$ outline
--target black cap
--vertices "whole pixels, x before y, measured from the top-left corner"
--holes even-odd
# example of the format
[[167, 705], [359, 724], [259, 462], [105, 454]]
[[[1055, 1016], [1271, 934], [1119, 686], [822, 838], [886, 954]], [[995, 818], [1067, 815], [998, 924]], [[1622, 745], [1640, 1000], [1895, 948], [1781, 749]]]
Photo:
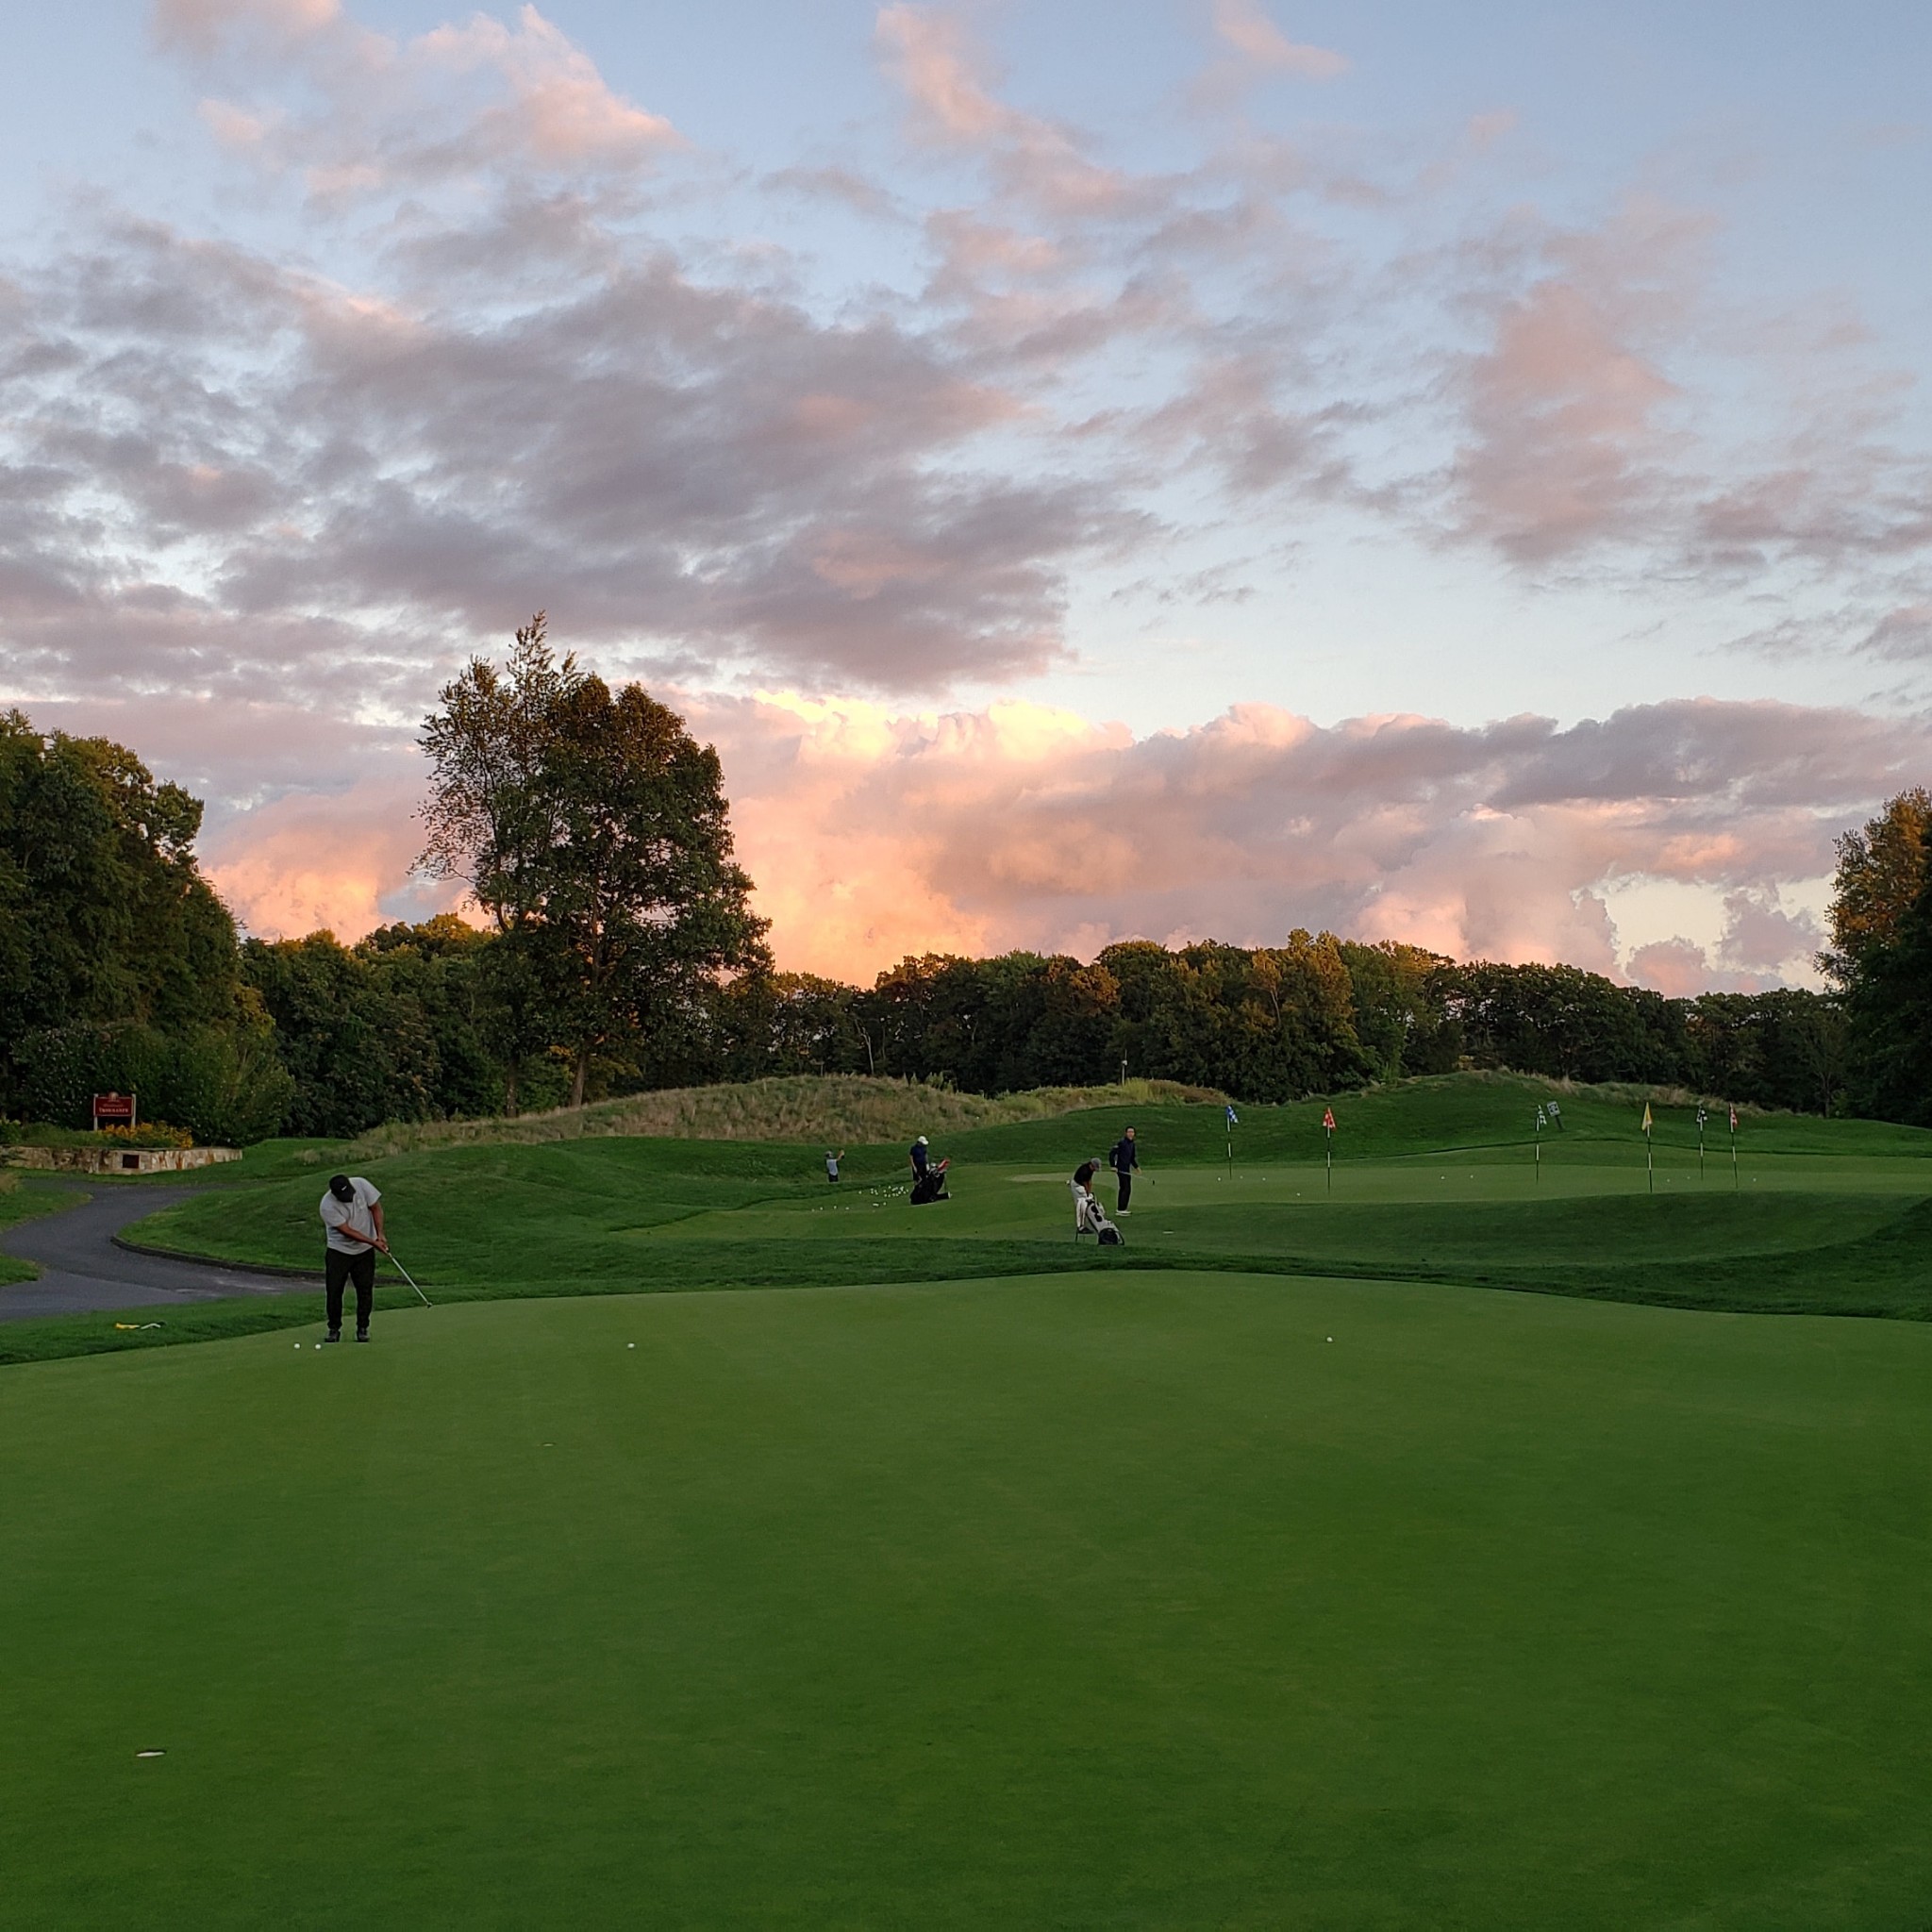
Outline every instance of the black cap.
[[355, 1191], [350, 1177], [343, 1174], [339, 1174], [330, 1177], [328, 1187], [330, 1193], [340, 1201], [347, 1202], [353, 1199]]

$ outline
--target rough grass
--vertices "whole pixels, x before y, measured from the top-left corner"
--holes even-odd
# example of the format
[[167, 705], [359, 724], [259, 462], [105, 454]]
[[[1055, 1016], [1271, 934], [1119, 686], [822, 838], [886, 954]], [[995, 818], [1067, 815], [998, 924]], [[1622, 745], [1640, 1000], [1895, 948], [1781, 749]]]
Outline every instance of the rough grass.
[[992, 1099], [933, 1083], [858, 1075], [801, 1075], [641, 1093], [589, 1106], [515, 1117], [387, 1124], [354, 1141], [349, 1153], [364, 1160], [438, 1147], [536, 1143], [606, 1136], [858, 1145], [1033, 1121], [1099, 1106], [1222, 1102], [1224, 1097], [1212, 1090], [1168, 1081], [1134, 1080], [1104, 1088], [1045, 1088]]

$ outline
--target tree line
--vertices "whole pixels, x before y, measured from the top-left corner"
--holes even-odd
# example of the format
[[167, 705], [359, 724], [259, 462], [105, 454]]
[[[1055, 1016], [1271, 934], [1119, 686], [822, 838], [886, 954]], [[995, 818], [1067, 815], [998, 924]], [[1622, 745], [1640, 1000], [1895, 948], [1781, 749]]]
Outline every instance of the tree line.
[[774, 969], [736, 860], [717, 755], [637, 685], [612, 689], [551, 651], [541, 616], [520, 633], [505, 668], [473, 660], [425, 723], [425, 871], [462, 882], [484, 918], [391, 924], [347, 945], [325, 931], [288, 941], [242, 940], [193, 858], [201, 805], [108, 741], [40, 734], [16, 711], [0, 724], [0, 1112], [80, 1126], [94, 1091], [140, 1091], [143, 1111], [210, 1140], [245, 1142], [275, 1133], [343, 1138], [383, 1122], [516, 1112], [659, 1087], [801, 1073], [864, 1073], [934, 1079], [980, 1093], [1160, 1076], [1269, 1103], [1464, 1066], [1680, 1086], [1741, 1102], [1814, 1112], [1847, 1110], [1932, 1125], [1932, 793], [1908, 791], [1840, 844], [1825, 994], [1797, 990], [1673, 999], [1572, 967], [1461, 962], [1412, 946], [1296, 930], [1275, 947], [1122, 941], [1090, 961], [1039, 953], [908, 958], [864, 986]]

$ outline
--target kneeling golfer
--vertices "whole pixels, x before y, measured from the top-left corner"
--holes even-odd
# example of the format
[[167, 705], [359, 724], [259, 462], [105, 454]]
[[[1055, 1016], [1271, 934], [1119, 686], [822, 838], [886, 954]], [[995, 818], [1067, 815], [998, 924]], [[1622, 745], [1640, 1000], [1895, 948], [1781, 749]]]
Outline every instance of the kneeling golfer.
[[340, 1342], [345, 1285], [353, 1279], [357, 1292], [357, 1341], [369, 1341], [374, 1295], [375, 1255], [387, 1251], [379, 1192], [367, 1178], [339, 1174], [331, 1177], [318, 1210], [326, 1229], [325, 1294], [328, 1342]]

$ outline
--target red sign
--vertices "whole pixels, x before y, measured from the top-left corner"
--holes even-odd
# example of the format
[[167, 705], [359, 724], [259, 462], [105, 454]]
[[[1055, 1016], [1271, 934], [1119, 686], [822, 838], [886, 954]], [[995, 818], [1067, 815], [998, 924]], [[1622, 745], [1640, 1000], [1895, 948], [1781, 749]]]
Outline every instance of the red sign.
[[104, 1125], [125, 1125], [131, 1127], [136, 1124], [136, 1096], [111, 1092], [105, 1094], [94, 1094], [92, 1104], [94, 1124], [97, 1130]]

